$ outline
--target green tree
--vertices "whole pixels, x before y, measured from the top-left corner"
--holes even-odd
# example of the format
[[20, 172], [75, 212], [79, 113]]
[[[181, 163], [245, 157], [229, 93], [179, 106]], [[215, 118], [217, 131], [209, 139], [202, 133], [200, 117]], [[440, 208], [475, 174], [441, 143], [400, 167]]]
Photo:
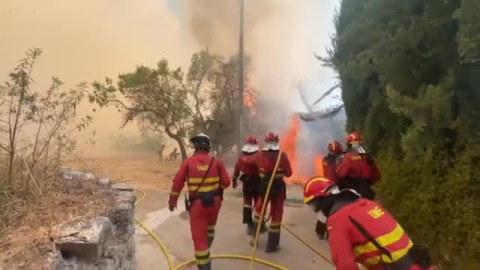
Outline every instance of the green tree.
[[199, 132], [208, 132], [211, 128], [214, 118], [217, 114], [218, 109], [228, 101], [219, 99], [215, 93], [219, 91], [218, 86], [214, 78], [218, 78], [218, 72], [222, 65], [222, 59], [206, 51], [202, 51], [193, 55], [191, 59], [191, 64], [186, 74], [179, 68], [171, 69], [166, 60], [160, 61], [155, 69], [139, 65], [134, 72], [119, 75], [117, 86], [115, 87], [112, 80], [107, 78], [104, 83], [97, 82], [93, 83], [95, 91], [90, 97], [91, 102], [95, 102], [102, 106], [116, 106], [124, 117], [124, 125], [134, 120], [138, 122], [142, 130], [163, 131], [169, 137], [175, 140], [179, 146], [183, 160], [187, 157], [184, 141], [187, 135]]
[[466, 234], [465, 231], [480, 230], [480, 217], [474, 213], [480, 209], [480, 203], [474, 194], [479, 191], [480, 175], [474, 167], [480, 162], [478, 140], [480, 132], [480, 88], [478, 82], [480, 75], [479, 11], [480, 2], [476, 0], [456, 0], [448, 1], [426, 0], [367, 0], [363, 1], [343, 0], [336, 21], [336, 34], [327, 63], [338, 71], [347, 118], [347, 131], [360, 131], [365, 135], [366, 142], [376, 155], [383, 171], [384, 179], [377, 187], [386, 204], [412, 235], [416, 241], [430, 246], [436, 259], [449, 269], [477, 269], [480, 246], [480, 236], [476, 234]]

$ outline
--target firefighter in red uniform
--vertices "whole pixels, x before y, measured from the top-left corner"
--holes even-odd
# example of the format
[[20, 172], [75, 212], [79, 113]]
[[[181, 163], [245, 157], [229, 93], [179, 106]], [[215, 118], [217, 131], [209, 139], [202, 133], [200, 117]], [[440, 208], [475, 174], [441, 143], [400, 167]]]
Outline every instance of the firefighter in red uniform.
[[362, 197], [372, 200], [376, 197], [372, 187], [381, 177], [380, 171], [378, 169], [374, 160], [365, 150], [362, 146], [363, 138], [359, 133], [355, 132], [348, 135], [346, 145], [347, 143], [347, 152], [344, 156], [342, 161], [337, 169], [338, 185], [341, 190], [346, 188], [355, 190], [362, 195]]
[[[292, 171], [289, 160], [286, 154], [282, 152], [277, 170], [274, 177], [267, 203], [270, 203], [271, 222], [269, 227], [268, 238], [266, 249], [267, 253], [277, 251], [279, 248], [281, 225], [284, 207], [284, 202], [286, 198], [286, 185], [284, 180], [284, 176], [288, 177], [292, 175]], [[258, 166], [261, 180], [260, 189], [261, 197], [257, 202], [255, 207], [254, 222], [254, 233], [257, 228], [260, 221], [264, 219], [260, 216], [264, 198], [266, 194], [266, 191], [278, 158], [280, 148], [278, 136], [273, 133], [268, 133], [265, 138], [265, 142], [266, 144], [262, 151], [255, 155], [253, 158]]]
[[237, 180], [241, 172], [240, 180], [242, 183], [242, 189], [244, 202], [243, 209], [243, 224], [247, 224], [247, 234], [252, 236], [253, 231], [252, 206], [255, 204], [259, 197], [259, 188], [260, 180], [259, 171], [256, 163], [251, 163], [249, 164], [244, 162], [245, 157], [251, 156], [257, 153], [259, 149], [256, 137], [250, 135], [247, 137], [246, 144], [243, 146], [241, 155], [236, 162], [232, 179], [233, 181], [233, 186], [234, 190], [238, 186]]
[[211, 144], [209, 137], [204, 134], [200, 134], [190, 139], [194, 146], [195, 154], [183, 162], [173, 181], [170, 197], [168, 202], [170, 211], [173, 211], [177, 206], [177, 201], [181, 191], [186, 183], [188, 188], [189, 197], [185, 201], [187, 211], [189, 211], [191, 232], [194, 245], [197, 264], [199, 270], [211, 270], [210, 254], [209, 250], [214, 238], [215, 228], [223, 196], [223, 190], [229, 186], [231, 181], [223, 162], [209, 155]]
[[[322, 161], [323, 171], [323, 177], [333, 181], [333, 182], [337, 183], [337, 174], [336, 170], [340, 160], [340, 157], [343, 153], [343, 149], [341, 143], [336, 140], [332, 140], [328, 145], [328, 154], [324, 157]], [[316, 224], [315, 231], [318, 237], [322, 240], [326, 238], [327, 227], [326, 226], [326, 218], [319, 212]], [[317, 178], [316, 176], [312, 179]]]
[[311, 206], [315, 212], [321, 211], [327, 218], [327, 224], [329, 232], [329, 242], [333, 260], [337, 270], [359, 270], [357, 263], [361, 264], [369, 270], [385, 269], [394, 270], [410, 270], [435, 269], [431, 263], [428, 251], [414, 244], [397, 221], [381, 206], [375, 202], [361, 197], [355, 190], [349, 189], [340, 190], [332, 181], [324, 178], [316, 178], [308, 182], [304, 189], [304, 195], [305, 203]]
[[328, 144], [328, 152], [327, 156], [324, 157], [322, 161], [324, 177], [331, 180], [336, 183], [337, 181], [337, 167], [339, 163], [339, 158], [342, 154], [343, 153], [343, 149], [341, 143], [336, 140], [334, 140]]

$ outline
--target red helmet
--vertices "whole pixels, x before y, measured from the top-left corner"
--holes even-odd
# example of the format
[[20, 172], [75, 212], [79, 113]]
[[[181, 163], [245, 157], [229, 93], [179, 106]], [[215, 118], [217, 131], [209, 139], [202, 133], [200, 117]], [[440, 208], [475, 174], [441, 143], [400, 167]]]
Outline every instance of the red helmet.
[[253, 135], [249, 135], [246, 140], [246, 143], [249, 144], [255, 144], [255, 145], [257, 144], [257, 140]]
[[363, 136], [361, 134], [357, 132], [353, 132], [347, 136], [347, 144], [358, 144], [363, 142]]
[[331, 190], [335, 186], [334, 182], [328, 179], [321, 177], [316, 177], [312, 179], [306, 184], [306, 185], [304, 189], [304, 200], [305, 204], [307, 204], [316, 198], [329, 195]]
[[340, 142], [336, 140], [332, 140], [328, 145], [328, 151], [333, 154], [341, 154], [343, 150], [342, 146]]
[[269, 132], [265, 137], [265, 142], [275, 142], [275, 143], [279, 142], [279, 139], [277, 135], [272, 132]]

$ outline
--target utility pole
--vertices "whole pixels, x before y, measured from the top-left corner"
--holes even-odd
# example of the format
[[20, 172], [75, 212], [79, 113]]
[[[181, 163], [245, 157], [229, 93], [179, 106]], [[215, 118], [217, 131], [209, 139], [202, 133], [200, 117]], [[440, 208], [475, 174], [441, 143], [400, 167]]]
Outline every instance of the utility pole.
[[239, 28], [239, 83], [238, 108], [238, 123], [237, 121], [238, 130], [237, 128], [238, 143], [241, 143], [243, 136], [243, 132], [244, 126], [243, 128], [244, 104], [244, 46], [244, 16], [245, 0], [240, 0], [240, 5]]

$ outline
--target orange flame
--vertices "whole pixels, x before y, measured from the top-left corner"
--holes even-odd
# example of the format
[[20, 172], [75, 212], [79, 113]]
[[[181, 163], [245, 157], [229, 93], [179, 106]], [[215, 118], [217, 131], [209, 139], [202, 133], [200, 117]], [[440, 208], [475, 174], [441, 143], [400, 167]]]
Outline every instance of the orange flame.
[[244, 98], [244, 104], [249, 110], [252, 116], [256, 114], [256, 98], [254, 94], [256, 91], [255, 87], [248, 81], [247, 81], [245, 85]]
[[[292, 184], [299, 184], [303, 185], [307, 183], [313, 176], [303, 175], [298, 171], [297, 144], [299, 135], [301, 130], [301, 126], [300, 119], [298, 114], [294, 114], [291, 119], [291, 125], [287, 131], [285, 131], [282, 137], [281, 144], [282, 149], [287, 155], [290, 161], [293, 173], [291, 177], [286, 178], [287, 183]], [[314, 161], [316, 173], [316, 176], [323, 176], [323, 157], [321, 154], [317, 154]]]

